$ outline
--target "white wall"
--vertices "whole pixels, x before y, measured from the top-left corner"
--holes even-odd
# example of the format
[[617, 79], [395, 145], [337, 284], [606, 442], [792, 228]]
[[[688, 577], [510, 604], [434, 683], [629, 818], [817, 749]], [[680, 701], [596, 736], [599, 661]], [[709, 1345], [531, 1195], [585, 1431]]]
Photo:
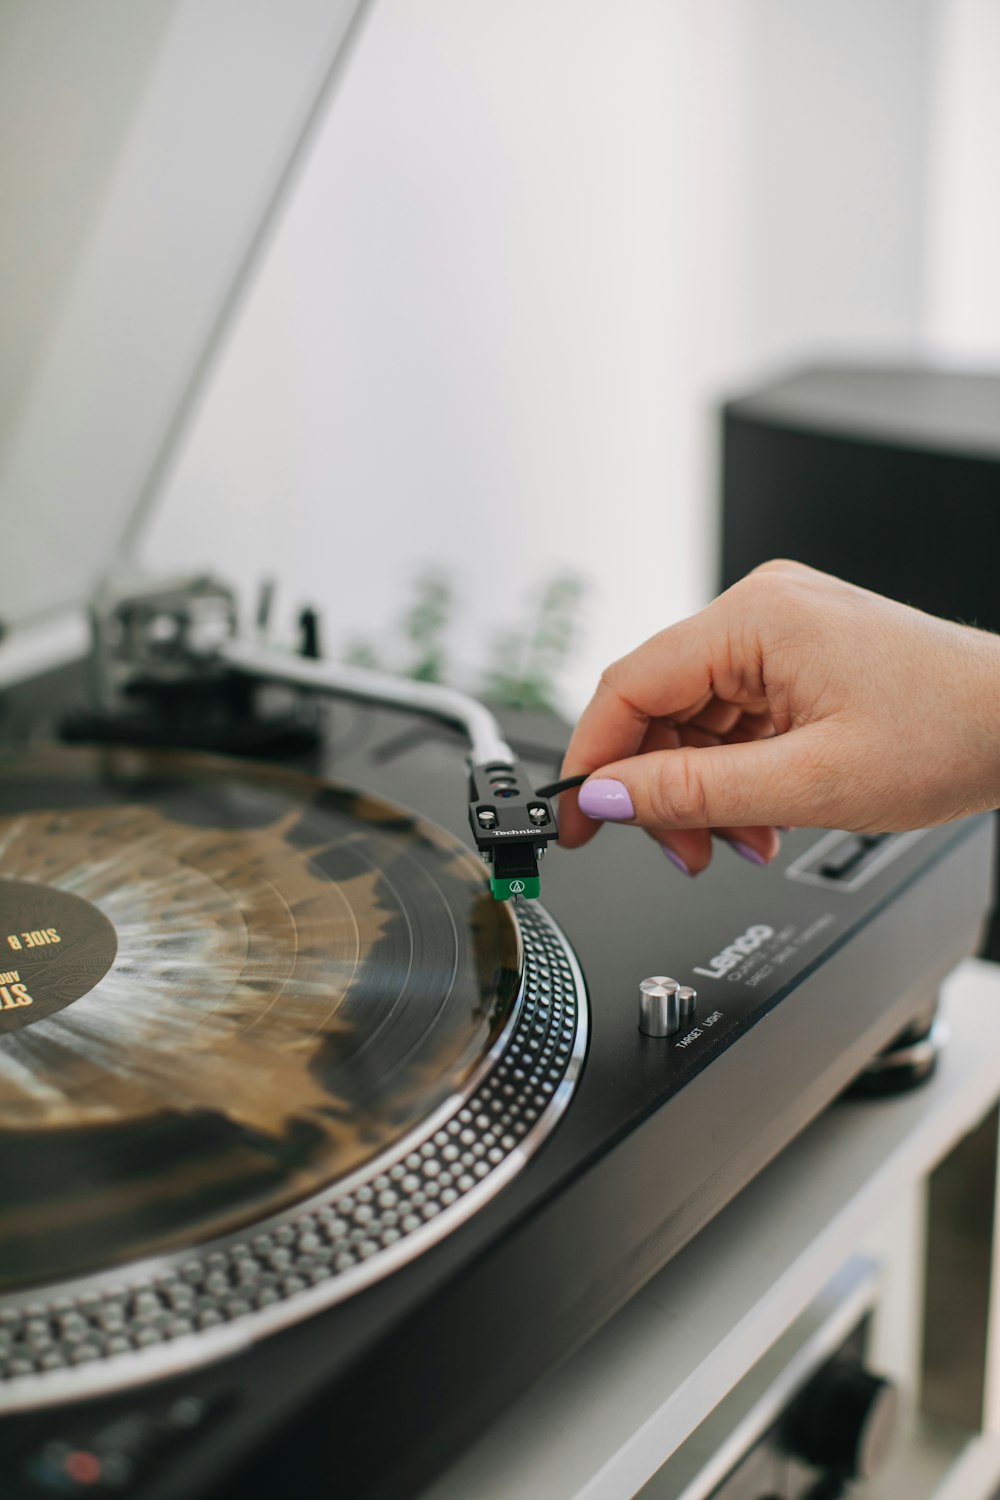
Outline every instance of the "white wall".
[[274, 570], [294, 596], [323, 603], [334, 643], [358, 632], [384, 634], [397, 618], [412, 575], [429, 560], [460, 575], [470, 631], [460, 647], [470, 662], [481, 658], [484, 636], [516, 617], [536, 581], [562, 568], [580, 571], [594, 582], [578, 697], [600, 663], [670, 615], [693, 607], [705, 589], [706, 517], [690, 505], [691, 300], [711, 296], [698, 264], [724, 237], [704, 233], [725, 211], [712, 197], [698, 203], [700, 154], [685, 144], [722, 84], [705, 46], [703, 21], [692, 6], [635, 0], [611, 7], [594, 0], [510, 0], [503, 7], [465, 0], [383, 0], [375, 15], [304, 180], [218, 373], [165, 501], [148, 553], [166, 564], [206, 555], [245, 583]]
[[937, 355], [972, 365], [1000, 369], [1000, 0], [939, 0], [934, 49], [938, 64], [927, 211], [926, 331], [929, 348]]
[[936, 0], [755, 0], [748, 36], [750, 167], [751, 191], [746, 225], [748, 345], [759, 367], [814, 353], [852, 357], [860, 351], [913, 354], [920, 333], [924, 284], [927, 168], [935, 71], [933, 51]]
[[279, 576], [288, 606], [308, 598], [324, 606], [334, 647], [356, 634], [390, 635], [419, 567], [438, 562], [458, 577], [465, 601], [458, 667], [474, 665], [497, 626], [516, 621], [534, 584], [560, 568], [584, 573], [592, 585], [585, 640], [566, 689], [570, 703], [582, 700], [604, 662], [709, 597], [714, 575], [712, 403], [718, 393], [807, 352], [916, 349], [923, 312], [929, 2], [912, 0], [593, 0], [382, 0], [228, 344], [166, 490], [145, 554], [162, 566], [208, 561], [248, 589], [265, 573]]

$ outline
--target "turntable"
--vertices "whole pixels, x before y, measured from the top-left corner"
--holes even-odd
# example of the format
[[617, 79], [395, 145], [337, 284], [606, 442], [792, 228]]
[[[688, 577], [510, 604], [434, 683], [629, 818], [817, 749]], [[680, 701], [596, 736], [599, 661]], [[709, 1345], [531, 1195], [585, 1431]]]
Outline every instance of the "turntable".
[[[405, 717], [391, 710], [334, 705], [322, 757], [362, 794], [293, 769], [124, 746], [41, 749], [7, 755], [0, 804], [5, 960], [1, 1026], [0, 1444], [8, 1494], [261, 1495], [284, 1474], [307, 1486], [334, 1465], [351, 1495], [407, 1495], [544, 1369], [594, 1331], [900, 1032], [926, 1021], [941, 978], [974, 943], [988, 883], [990, 822], [887, 838], [858, 856], [849, 836], [801, 831], [766, 872], [718, 862], [698, 888], [673, 889], [648, 842], [610, 828], [582, 855], [555, 855], [542, 902], [501, 902], [456, 830], [463, 747], [438, 735], [390, 760]], [[639, 981], [665, 969], [696, 987], [695, 1010], [664, 1038], [639, 1031]], [[454, 834], [387, 799], [391, 782], [440, 815], [450, 803]], [[7, 696], [11, 711], [38, 692], [34, 683]]]
[[[991, 820], [874, 839], [799, 829], [764, 871], [721, 856], [696, 884], [674, 879], [651, 843], [617, 827], [572, 856], [558, 851], [556, 777], [567, 728], [550, 716], [494, 715], [458, 694], [344, 669], [319, 660], [311, 628], [300, 655], [273, 653], [241, 629], [235, 594], [219, 579], [108, 584], [106, 559], [136, 527], [136, 498], [147, 498], [233, 294], [234, 265], [258, 239], [315, 105], [317, 54], [334, 72], [357, 6], [302, 7], [299, 64], [289, 85], [300, 133], [289, 132], [288, 100], [243, 102], [258, 136], [240, 210], [205, 228], [188, 322], [170, 328], [137, 430], [117, 445], [115, 402], [95, 399], [88, 450], [95, 525], [41, 569], [33, 527], [6, 599], [13, 634], [0, 653], [0, 1196], [0, 1492], [5, 1500], [104, 1493], [168, 1500], [325, 1489], [368, 1500], [411, 1495], [505, 1405], [598, 1328], [810, 1121], [902, 1035], [914, 1043], [879, 1071], [908, 1081], [931, 1065], [930, 1031], [939, 982], [975, 945], [989, 898]], [[83, 463], [78, 426], [54, 413], [59, 445], [26, 422], [15, 458], [52, 526]], [[39, 599], [44, 609], [90, 607], [92, 646], [57, 668], [31, 635]], [[198, 163], [233, 149], [230, 137], [198, 139]]]

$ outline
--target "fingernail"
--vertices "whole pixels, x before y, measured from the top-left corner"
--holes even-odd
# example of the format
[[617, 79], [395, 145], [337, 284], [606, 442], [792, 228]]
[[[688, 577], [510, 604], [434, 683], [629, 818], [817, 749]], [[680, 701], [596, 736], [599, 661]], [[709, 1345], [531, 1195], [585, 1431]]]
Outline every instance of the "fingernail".
[[627, 789], [619, 780], [595, 778], [585, 782], [579, 791], [578, 806], [589, 818], [605, 821], [629, 821], [635, 817], [634, 808]]
[[686, 862], [668, 845], [661, 843], [660, 847], [671, 863], [685, 875], [690, 876], [691, 872]]
[[767, 862], [759, 852], [747, 843], [735, 840], [729, 840], [730, 847], [742, 857], [755, 865], [762, 866]]

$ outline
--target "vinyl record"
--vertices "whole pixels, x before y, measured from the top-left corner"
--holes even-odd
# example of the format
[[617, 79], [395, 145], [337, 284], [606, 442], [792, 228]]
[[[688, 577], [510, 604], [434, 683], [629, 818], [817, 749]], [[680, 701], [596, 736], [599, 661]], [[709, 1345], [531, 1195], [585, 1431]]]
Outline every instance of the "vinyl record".
[[512, 1011], [521, 981], [521, 945], [515, 917], [490, 896], [482, 868], [455, 839], [409, 812], [299, 775], [214, 760], [117, 750], [45, 752], [0, 762], [0, 1289], [8, 1291], [195, 1244], [273, 1214], [370, 1163], [478, 1078]]

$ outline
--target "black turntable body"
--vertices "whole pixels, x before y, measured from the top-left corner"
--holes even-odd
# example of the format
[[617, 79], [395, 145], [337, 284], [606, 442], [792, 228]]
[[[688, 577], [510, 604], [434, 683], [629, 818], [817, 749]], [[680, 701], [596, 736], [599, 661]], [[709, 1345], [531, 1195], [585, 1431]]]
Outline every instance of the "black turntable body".
[[[519, 985], [473, 1089], [450, 1105], [429, 1094], [430, 1125], [390, 1142], [375, 1179], [349, 1175], [338, 1199], [306, 1181], [254, 1221], [204, 1222], [184, 1243], [139, 1240], [105, 1267], [79, 1249], [104, 1210], [98, 1191], [53, 1274], [43, 1218], [38, 1263], [0, 1259], [0, 1431], [0, 1494], [7, 1500], [49, 1495], [122, 1494], [153, 1500], [323, 1494], [383, 1499], [413, 1495], [494, 1416], [593, 1332], [901, 1034], [926, 1035], [942, 978], [975, 947], [989, 899], [993, 823], [988, 817], [925, 832], [864, 839], [825, 831], [794, 830], [771, 868], [753, 869], [723, 848], [697, 882], [678, 877], [652, 842], [630, 829], [608, 828], [582, 852], [550, 852], [541, 902], [511, 902], [524, 956]], [[322, 748], [299, 764], [369, 797], [404, 806], [468, 843], [461, 798], [464, 744], [447, 729], [386, 708], [334, 702], [327, 711]], [[503, 726], [537, 786], [556, 775], [566, 728], [553, 718], [512, 715]], [[66, 678], [12, 689], [4, 698], [4, 737], [18, 746], [68, 701]], [[666, 975], [697, 992], [664, 1037], [638, 1029], [639, 984]], [[137, 761], [81, 750], [96, 803], [131, 804]], [[270, 774], [210, 763], [210, 797], [227, 803], [226, 778], [271, 798]], [[16, 811], [45, 813], [52, 789], [33, 786], [21, 749], [14, 778]], [[421, 1235], [447, 1200], [447, 1230], [399, 1256], [409, 1219]], [[347, 1292], [334, 1295], [343, 1244], [362, 1247], [344, 1257]], [[223, 1059], [219, 1088], [238, 1092], [239, 1080]], [[94, 1186], [85, 1157], [76, 1168], [85, 1191]], [[17, 1130], [5, 1131], [4, 1149], [17, 1153]], [[367, 1244], [376, 1275], [362, 1275]]]

